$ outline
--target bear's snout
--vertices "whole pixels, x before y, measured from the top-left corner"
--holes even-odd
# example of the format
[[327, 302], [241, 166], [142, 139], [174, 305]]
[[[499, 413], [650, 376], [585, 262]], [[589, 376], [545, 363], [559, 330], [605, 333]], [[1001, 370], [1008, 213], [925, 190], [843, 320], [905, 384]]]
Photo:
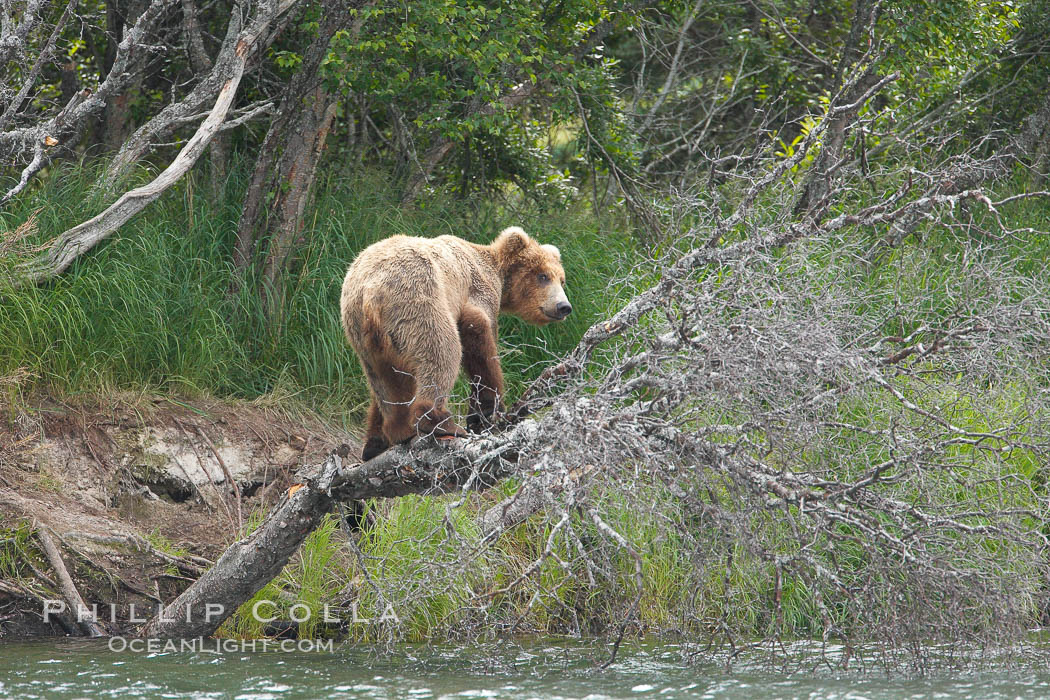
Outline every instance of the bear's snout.
[[547, 320], [547, 322], [552, 321], [562, 321], [571, 313], [572, 307], [563, 294], [559, 294], [561, 300], [551, 300], [549, 303], [539, 307], [539, 309]]

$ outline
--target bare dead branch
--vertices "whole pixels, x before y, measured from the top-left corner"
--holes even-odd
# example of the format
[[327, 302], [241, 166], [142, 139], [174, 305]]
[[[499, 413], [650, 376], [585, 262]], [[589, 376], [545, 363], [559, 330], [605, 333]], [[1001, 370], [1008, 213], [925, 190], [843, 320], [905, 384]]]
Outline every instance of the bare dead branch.
[[39, 523], [36, 523], [35, 533], [56, 575], [63, 596], [73, 612], [78, 625], [87, 636], [94, 637], [104, 636], [103, 630], [91, 619], [90, 612], [76, 588], [62, 559], [60, 551], [45, 527]]
[[[194, 48], [200, 40], [191, 33], [190, 41], [191, 55], [203, 71], [201, 79], [185, 97], [168, 105], [139, 128], [122, 146], [108, 167], [102, 179], [102, 188], [111, 189], [126, 177], [132, 167], [154, 147], [169, 136], [180, 125], [196, 120], [198, 114], [209, 105], [216, 102], [217, 97], [236, 74], [238, 82], [248, 66], [266, 47], [267, 29], [271, 23], [294, 6], [299, 0], [271, 1], [260, 6], [253, 16], [246, 19], [237, 14], [232, 16], [222, 43], [214, 62], [202, 54], [204, 48]], [[183, 14], [195, 17], [192, 5], [184, 3]]]

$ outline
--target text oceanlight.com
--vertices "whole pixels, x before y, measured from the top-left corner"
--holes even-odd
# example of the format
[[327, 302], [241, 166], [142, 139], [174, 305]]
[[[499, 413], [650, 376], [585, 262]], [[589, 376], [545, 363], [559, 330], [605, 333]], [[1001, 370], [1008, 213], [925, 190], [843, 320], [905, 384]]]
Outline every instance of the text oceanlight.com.
[[330, 639], [221, 639], [200, 637], [187, 639], [171, 639], [111, 637], [108, 641], [109, 651], [153, 654], [166, 653], [213, 653], [222, 654], [235, 653], [296, 652], [303, 653], [326, 652], [330, 653], [334, 651], [334, 641]]

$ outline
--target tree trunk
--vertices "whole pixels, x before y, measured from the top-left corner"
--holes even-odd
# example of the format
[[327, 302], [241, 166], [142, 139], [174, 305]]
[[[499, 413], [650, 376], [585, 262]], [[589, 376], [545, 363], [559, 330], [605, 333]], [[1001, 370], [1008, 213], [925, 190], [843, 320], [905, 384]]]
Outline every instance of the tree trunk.
[[279, 306], [284, 273], [295, 257], [294, 253], [303, 225], [303, 216], [316, 175], [317, 167], [336, 112], [336, 101], [319, 85], [299, 109], [296, 120], [298, 128], [287, 139], [279, 171], [286, 174], [276, 195], [274, 206], [276, 217], [270, 220], [269, 243], [263, 274], [263, 291], [274, 304], [269, 310], [271, 316]]
[[59, 584], [59, 588], [80, 628], [88, 637], [97, 637], [104, 636], [103, 631], [95, 621], [81, 617], [81, 612], [88, 610], [64, 563], [59, 549], [47, 529], [36, 522], [36, 531], [37, 537], [46, 556], [54, 571]]
[[324, 89], [320, 74], [321, 64], [327, 53], [332, 36], [349, 25], [351, 5], [341, 0], [324, 0], [320, 25], [316, 36], [305, 54], [299, 70], [288, 84], [259, 153], [240, 219], [234, 251], [234, 265], [239, 274], [230, 293], [236, 294], [261, 242], [268, 239], [269, 245], [263, 267], [260, 293], [265, 297], [268, 315], [272, 315], [279, 306], [284, 272], [294, 259], [294, 252], [302, 227], [303, 214], [311, 192], [318, 164], [336, 112], [336, 99]]

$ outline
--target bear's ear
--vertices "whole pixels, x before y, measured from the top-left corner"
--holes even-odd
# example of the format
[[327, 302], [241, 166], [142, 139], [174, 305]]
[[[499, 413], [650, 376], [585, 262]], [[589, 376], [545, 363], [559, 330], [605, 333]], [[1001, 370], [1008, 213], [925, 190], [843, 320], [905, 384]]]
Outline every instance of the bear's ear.
[[554, 255], [557, 259], [561, 260], [560, 251], [556, 246], [549, 244], [545, 244], [541, 246], [545, 251]]
[[496, 241], [496, 246], [502, 250], [505, 255], [515, 255], [526, 248], [530, 240], [527, 234], [519, 227], [510, 227], [503, 230], [498, 237]]

